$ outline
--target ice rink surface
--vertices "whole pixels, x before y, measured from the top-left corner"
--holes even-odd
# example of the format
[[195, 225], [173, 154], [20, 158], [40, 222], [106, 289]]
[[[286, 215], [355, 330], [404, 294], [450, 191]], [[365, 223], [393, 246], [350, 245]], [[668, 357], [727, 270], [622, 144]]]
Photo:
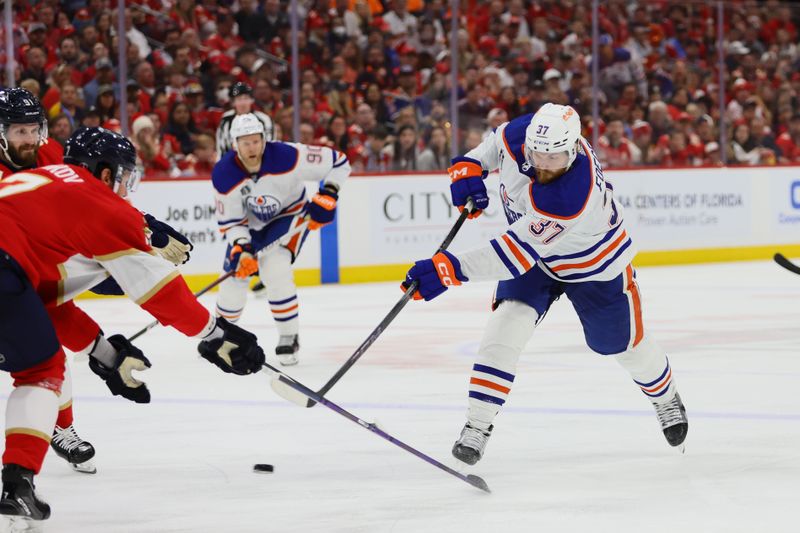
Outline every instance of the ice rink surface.
[[[770, 262], [639, 269], [646, 328], [668, 352], [691, 421], [685, 456], [666, 445], [649, 402], [615, 362], [589, 352], [572, 307], [565, 297], [556, 302], [523, 354], [510, 400], [498, 419], [484, 459], [464, 472], [480, 474], [494, 491], [489, 496], [436, 469], [320, 405], [305, 410], [274, 395], [265, 376], [228, 376], [195, 355], [195, 342], [163, 327], [150, 331], [137, 342], [154, 364], [144, 375], [154, 402], [141, 406], [113, 397], [82, 361], [73, 364], [76, 429], [97, 448], [95, 476], [77, 474], [50, 452], [37, 487], [54, 509], [44, 531], [61, 533], [156, 532], [582, 532], [796, 532], [800, 479], [800, 278]], [[328, 396], [368, 421], [376, 419], [386, 431], [453, 467], [450, 449], [464, 422], [468, 375], [489, 310], [492, 284], [477, 283], [455, 288], [431, 303], [412, 302]], [[300, 288], [302, 362], [287, 372], [316, 390], [354, 351], [401, 295], [395, 283]], [[133, 333], [152, 319], [126, 299], [80, 301], [108, 333]], [[240, 324], [256, 332], [270, 355], [277, 336], [263, 300], [252, 299]], [[275, 464], [274, 474], [253, 474], [253, 463]], [[3, 398], [11, 388], [7, 374], [2, 374]], [[214, 294], [202, 299], [211, 308]]]

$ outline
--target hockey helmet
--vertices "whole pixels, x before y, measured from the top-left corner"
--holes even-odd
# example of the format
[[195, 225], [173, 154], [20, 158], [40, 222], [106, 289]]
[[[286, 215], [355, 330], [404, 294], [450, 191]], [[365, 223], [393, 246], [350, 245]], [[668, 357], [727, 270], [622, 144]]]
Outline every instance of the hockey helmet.
[[99, 127], [81, 128], [74, 132], [66, 142], [64, 153], [64, 162], [84, 167], [99, 179], [103, 169], [109, 169], [116, 184], [124, 184], [128, 192], [133, 192], [136, 188], [140, 179], [141, 175], [136, 165], [136, 150], [130, 140], [118, 133]]
[[251, 86], [246, 83], [239, 81], [232, 85], [229, 90], [229, 96], [232, 101], [236, 96], [244, 95], [248, 95], [252, 96], [253, 90]]
[[5, 160], [14, 163], [8, 152], [9, 144], [7, 135], [11, 124], [39, 124], [39, 144], [45, 141], [48, 135], [47, 121], [44, 109], [38, 99], [34, 95], [24, 88], [2, 88], [0, 92], [0, 149]]
[[534, 168], [546, 170], [557, 170], [570, 167], [575, 160], [577, 153], [577, 144], [581, 136], [581, 123], [578, 114], [572, 107], [550, 103], [546, 103], [536, 112], [526, 130], [524, 150], [527, 163]]
[[269, 140], [263, 123], [252, 113], [243, 114], [235, 116], [231, 123], [230, 134], [233, 148], [238, 152], [238, 139], [241, 137], [254, 134], [260, 134], [265, 144]]

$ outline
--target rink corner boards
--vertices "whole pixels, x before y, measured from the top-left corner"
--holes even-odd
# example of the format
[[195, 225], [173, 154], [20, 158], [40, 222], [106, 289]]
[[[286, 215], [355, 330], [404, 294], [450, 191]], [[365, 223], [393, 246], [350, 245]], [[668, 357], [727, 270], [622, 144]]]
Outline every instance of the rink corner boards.
[[[800, 245], [777, 245], [772, 245], [657, 251], [645, 251], [638, 253], [634, 261], [634, 266], [639, 267], [694, 264], [740, 261], [771, 260], [775, 252], [780, 252], [787, 257], [800, 258]], [[403, 279], [411, 263], [405, 264], [355, 266], [342, 266], [339, 270], [339, 283], [343, 284], [396, 281]], [[321, 285], [321, 270], [317, 268], [295, 269], [295, 279], [298, 286], [308, 286]], [[192, 291], [198, 291], [216, 279], [217, 274], [188, 274], [184, 276]], [[86, 293], [79, 298], [90, 298], [107, 297]]]

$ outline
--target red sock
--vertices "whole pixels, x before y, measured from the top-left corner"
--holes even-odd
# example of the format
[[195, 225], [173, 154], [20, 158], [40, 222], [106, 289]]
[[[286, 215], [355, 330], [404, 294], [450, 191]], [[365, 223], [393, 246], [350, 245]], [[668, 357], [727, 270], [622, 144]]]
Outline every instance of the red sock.
[[73, 421], [72, 400], [66, 406], [60, 407], [56, 423], [56, 425], [62, 428], [66, 428], [71, 425], [72, 425]]
[[6, 448], [2, 458], [3, 464], [16, 464], [28, 469], [33, 470], [36, 475], [40, 470], [49, 446], [49, 436], [46, 437], [39, 434], [34, 435], [25, 433], [11, 433], [6, 436]]

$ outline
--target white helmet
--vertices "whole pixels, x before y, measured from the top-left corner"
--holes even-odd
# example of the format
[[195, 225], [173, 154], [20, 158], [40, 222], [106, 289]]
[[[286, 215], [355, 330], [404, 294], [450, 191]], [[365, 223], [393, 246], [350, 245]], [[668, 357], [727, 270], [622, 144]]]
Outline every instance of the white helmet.
[[260, 134], [265, 143], [268, 140], [264, 125], [254, 114], [250, 113], [235, 116], [231, 123], [230, 134], [233, 149], [238, 151], [238, 138], [249, 135], [256, 134]]
[[[575, 160], [577, 153], [577, 143], [581, 135], [581, 126], [580, 119], [577, 113], [572, 107], [550, 103], [545, 103], [535, 114], [526, 130], [524, 151], [527, 163], [533, 167], [549, 170], [557, 170], [563, 168], [569, 168]], [[553, 157], [564, 153], [566, 157]]]

